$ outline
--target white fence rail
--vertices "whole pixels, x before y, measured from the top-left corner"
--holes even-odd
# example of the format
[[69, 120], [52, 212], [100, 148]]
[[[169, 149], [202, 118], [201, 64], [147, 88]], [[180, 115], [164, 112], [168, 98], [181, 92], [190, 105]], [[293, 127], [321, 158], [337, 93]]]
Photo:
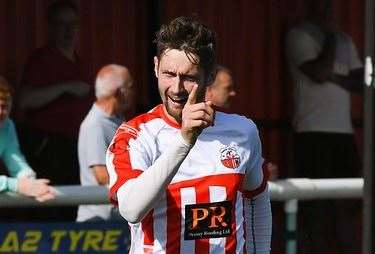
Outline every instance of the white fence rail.
[[[363, 179], [359, 178], [335, 179], [318, 179], [296, 178], [291, 178], [268, 183], [272, 201], [273, 200], [280, 201], [286, 201], [294, 199], [301, 200], [324, 199], [362, 198], [363, 193]], [[57, 186], [56, 188], [57, 194], [54, 200], [44, 203], [39, 203], [30, 198], [22, 197], [14, 194], [8, 193], [0, 195], [0, 207], [15, 207], [38, 206], [63, 206], [85, 204], [104, 204], [109, 203], [108, 192], [105, 187], [91, 186]]]

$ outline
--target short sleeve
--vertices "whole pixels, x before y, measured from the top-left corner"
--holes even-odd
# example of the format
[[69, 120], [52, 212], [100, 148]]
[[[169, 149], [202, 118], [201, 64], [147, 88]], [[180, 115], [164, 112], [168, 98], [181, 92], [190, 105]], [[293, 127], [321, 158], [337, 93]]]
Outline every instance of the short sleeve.
[[244, 196], [250, 198], [256, 196], [265, 190], [267, 185], [268, 175], [264, 169], [263, 164], [264, 166], [264, 160], [262, 156], [262, 149], [258, 131], [255, 126], [251, 131], [249, 138], [250, 148], [250, 157], [245, 175], [244, 181], [242, 187]]
[[107, 151], [106, 159], [106, 163], [110, 178], [110, 197], [112, 202], [117, 202], [117, 190], [130, 179], [135, 178], [138, 176], [151, 165], [151, 162], [149, 154], [150, 152], [147, 146], [144, 135], [141, 131], [130, 124], [122, 124], [117, 131]]
[[105, 136], [103, 128], [99, 126], [90, 126], [90, 127], [86, 129], [85, 137], [86, 139], [84, 148], [86, 152], [86, 157], [89, 168], [90, 167], [97, 165], [105, 165], [106, 163], [106, 155], [107, 145], [105, 141]]
[[288, 34], [286, 40], [286, 56], [291, 64], [299, 66], [305, 62], [312, 60], [318, 57], [319, 53], [316, 49], [316, 42], [313, 37], [312, 37], [307, 33], [300, 29], [292, 29]]

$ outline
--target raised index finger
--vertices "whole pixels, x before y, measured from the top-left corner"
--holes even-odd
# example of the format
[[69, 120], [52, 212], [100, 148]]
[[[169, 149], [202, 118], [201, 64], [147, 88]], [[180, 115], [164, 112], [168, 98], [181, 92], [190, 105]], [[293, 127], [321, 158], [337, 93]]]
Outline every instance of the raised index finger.
[[197, 99], [197, 92], [198, 86], [199, 85], [195, 84], [192, 89], [190, 93], [189, 94], [187, 102], [187, 104], [191, 105], [196, 103]]

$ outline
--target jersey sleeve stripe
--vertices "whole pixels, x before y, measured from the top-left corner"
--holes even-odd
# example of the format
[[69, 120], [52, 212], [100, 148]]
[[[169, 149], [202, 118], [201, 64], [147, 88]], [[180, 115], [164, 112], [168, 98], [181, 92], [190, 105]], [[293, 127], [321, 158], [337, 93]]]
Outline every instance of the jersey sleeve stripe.
[[132, 139], [137, 139], [141, 130], [140, 125], [152, 120], [156, 118], [160, 118], [159, 111], [157, 109], [159, 105], [156, 109], [148, 113], [139, 116], [126, 123], [123, 123], [119, 128], [116, 133], [112, 143], [108, 149], [113, 158], [110, 162], [111, 165], [108, 168], [110, 174], [115, 174], [115, 178], [116, 180], [114, 184], [110, 186], [110, 199], [113, 203], [117, 204], [117, 199], [116, 194], [119, 188], [124, 184], [130, 179], [138, 177], [142, 173], [144, 169], [134, 169], [131, 164], [129, 148], [129, 141]]
[[263, 179], [261, 185], [257, 188], [253, 190], [250, 191], [246, 190], [242, 190], [242, 193], [245, 198], [250, 198], [250, 199], [258, 195], [264, 191], [266, 189], [268, 180], [269, 178], [269, 173], [267, 168], [267, 164], [265, 163], [263, 163], [262, 168], [263, 175]]
[[116, 196], [118, 189], [130, 179], [138, 177], [143, 171], [139, 170], [136, 170], [132, 169], [131, 172], [126, 172], [128, 173], [122, 172], [119, 175], [118, 173], [119, 178], [116, 182], [110, 189], [110, 200], [113, 204], [117, 204], [117, 198]]
[[117, 204], [117, 199], [116, 194], [119, 188], [130, 179], [135, 178], [141, 174], [142, 170], [137, 169], [133, 169], [131, 165], [129, 152], [127, 148], [129, 139], [134, 137], [130, 134], [124, 132], [120, 130], [115, 136], [113, 144], [109, 147], [109, 152], [112, 156], [111, 164], [108, 168], [110, 173], [114, 173], [117, 177], [115, 182], [110, 188], [110, 196], [111, 202]]

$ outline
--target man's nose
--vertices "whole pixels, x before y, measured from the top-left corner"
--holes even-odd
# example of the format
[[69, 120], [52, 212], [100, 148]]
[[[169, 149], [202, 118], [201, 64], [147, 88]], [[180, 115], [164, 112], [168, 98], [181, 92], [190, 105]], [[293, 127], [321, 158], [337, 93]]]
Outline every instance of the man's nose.
[[180, 77], [176, 76], [173, 82], [172, 89], [171, 89], [173, 93], [177, 94], [184, 90], [184, 86], [183, 81]]

